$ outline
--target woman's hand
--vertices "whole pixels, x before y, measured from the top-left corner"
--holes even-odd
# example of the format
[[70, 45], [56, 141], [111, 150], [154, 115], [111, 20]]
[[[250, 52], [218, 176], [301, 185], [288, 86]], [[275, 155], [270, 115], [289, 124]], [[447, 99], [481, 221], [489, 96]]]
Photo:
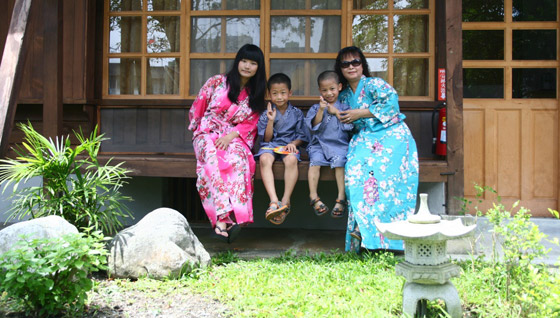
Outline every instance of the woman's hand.
[[266, 113], [268, 120], [273, 122], [275, 118], [276, 114], [276, 108], [273, 108], [270, 102], [268, 102], [267, 107], [267, 111]]
[[342, 111], [340, 114], [340, 121], [343, 123], [352, 123], [360, 118], [373, 117], [372, 113], [367, 109], [349, 109], [351, 110]]
[[233, 139], [237, 137], [238, 135], [238, 133], [234, 131], [225, 136], [219, 138], [215, 141], [215, 145], [218, 150], [226, 150]]

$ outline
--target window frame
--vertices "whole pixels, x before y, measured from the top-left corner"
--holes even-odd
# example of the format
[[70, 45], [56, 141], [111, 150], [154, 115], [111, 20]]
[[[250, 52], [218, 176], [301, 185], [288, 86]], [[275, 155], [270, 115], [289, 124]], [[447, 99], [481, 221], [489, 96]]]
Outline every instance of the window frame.
[[[189, 95], [190, 85], [189, 77], [191, 60], [198, 59], [218, 60], [235, 58], [235, 52], [197, 53], [190, 53], [191, 37], [191, 19], [195, 17], [213, 17], [254, 16], [260, 19], [260, 46], [265, 56], [265, 63], [268, 77], [270, 70], [270, 60], [275, 59], [293, 59], [330, 60], [334, 61], [338, 52], [326, 53], [299, 53], [271, 52], [270, 33], [271, 28], [270, 21], [273, 16], [302, 16], [306, 17], [321, 16], [340, 16], [341, 26], [340, 39], [341, 47], [352, 45], [352, 23], [355, 15], [383, 14], [388, 16], [388, 53], [364, 53], [366, 58], [384, 58], [389, 61], [387, 69], [387, 82], [393, 85], [394, 69], [394, 58], [422, 58], [427, 59], [428, 96], [399, 96], [400, 101], [436, 101], [436, 76], [437, 69], [436, 60], [436, 5], [435, 0], [428, 0], [429, 7], [425, 9], [397, 9], [393, 8], [394, 1], [388, 1], [388, 8], [380, 10], [353, 9], [353, 0], [341, 0], [341, 9], [326, 9], [270, 10], [270, 0], [260, 0], [260, 10], [192, 10], [190, 1], [182, 0], [180, 10], [172, 11], [147, 11], [147, 0], [142, 1], [143, 11], [110, 11], [108, 0], [104, 1], [103, 31], [103, 62], [102, 99], [109, 100], [118, 100], [122, 99], [135, 100], [157, 99], [162, 100], [193, 100], [196, 95]], [[402, 53], [393, 53], [394, 25], [394, 15], [428, 15], [428, 52]], [[147, 53], [146, 38], [148, 16], [180, 16], [181, 43], [179, 52]], [[109, 23], [112, 16], [141, 16], [142, 21], [141, 52], [125, 53], [109, 53]], [[147, 84], [148, 61], [149, 57], [160, 58], [178, 58], [180, 62], [179, 91], [178, 95], [156, 94], [146, 94]], [[141, 81], [140, 94], [109, 94], [109, 58], [141, 58]], [[298, 95], [291, 98], [296, 101], [316, 101], [316, 96], [304, 96]], [[226, 37], [222, 35], [222, 50], [224, 50]], [[306, 73], [306, 76], [312, 77], [317, 75]]]
[[[560, 97], [559, 82], [560, 70], [559, 65], [560, 43], [559, 39], [560, 35], [560, 17], [557, 17], [557, 21], [514, 21], [512, 14], [512, 0], [504, 1], [504, 21], [480, 22], [462, 22], [462, 30], [486, 31], [497, 30], [504, 32], [504, 60], [467, 60], [463, 59], [463, 69], [481, 68], [486, 69], [502, 69], [504, 73], [503, 94], [503, 98], [491, 98], [495, 100], [517, 101], [536, 100], [558, 100]], [[556, 30], [557, 45], [557, 60], [513, 60], [513, 30]], [[520, 68], [543, 69], [556, 69], [556, 98], [513, 98], [513, 69], [522, 69]], [[487, 98], [471, 98], [465, 97], [465, 99], [472, 100]]]

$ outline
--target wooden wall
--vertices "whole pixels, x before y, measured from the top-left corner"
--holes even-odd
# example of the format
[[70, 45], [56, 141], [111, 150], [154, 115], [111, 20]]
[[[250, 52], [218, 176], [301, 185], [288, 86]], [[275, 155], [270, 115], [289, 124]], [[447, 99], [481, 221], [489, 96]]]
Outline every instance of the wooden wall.
[[[94, 26], [95, 12], [94, 8], [95, 0], [63, 0], [63, 69], [63, 99], [65, 104], [86, 104], [94, 99], [93, 85], [94, 81], [93, 71], [95, 63], [94, 48], [95, 24]], [[41, 104], [43, 100], [43, 42], [44, 38], [43, 29], [44, 19], [43, 0], [33, 0], [31, 18], [28, 27], [32, 35], [32, 43], [27, 56], [23, 80], [19, 95], [19, 103], [26, 104]], [[11, 17], [13, 6], [15, 0], [3, 0], [0, 5], [0, 57], [2, 53]]]
[[[62, 42], [60, 50], [62, 54], [62, 67], [57, 69], [61, 71], [63, 114], [61, 133], [65, 135], [72, 134], [72, 131], [81, 129], [88, 134], [96, 124], [95, 99], [94, 87], [95, 81], [95, 37], [96, 33], [95, 24], [96, 2], [92, 0], [62, 0]], [[46, 9], [44, 0], [33, 0], [31, 8], [28, 30], [32, 35], [29, 49], [26, 57], [23, 77], [18, 97], [18, 104], [15, 117], [15, 122], [25, 122], [30, 121], [38, 131], [43, 131], [44, 123], [43, 105], [45, 100], [44, 89], [45, 78], [47, 74], [44, 60], [45, 34], [44, 35]], [[3, 51], [15, 0], [3, 0], [0, 5], [0, 58]], [[21, 140], [22, 135], [14, 124], [10, 140], [12, 144]]]

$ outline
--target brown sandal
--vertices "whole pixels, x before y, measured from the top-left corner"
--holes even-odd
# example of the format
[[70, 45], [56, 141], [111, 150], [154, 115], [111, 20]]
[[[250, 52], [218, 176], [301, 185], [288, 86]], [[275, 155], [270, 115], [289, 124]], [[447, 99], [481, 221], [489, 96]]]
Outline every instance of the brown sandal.
[[[336, 201], [335, 199], [335, 205], [331, 212], [331, 217], [335, 218], [339, 218], [343, 217], [347, 206], [347, 201], [345, 200], [341, 200], [337, 199]], [[341, 208], [337, 208], [336, 204], [342, 205], [343, 206], [341, 210]]]
[[276, 225], [279, 225], [283, 223], [290, 212], [290, 206], [288, 205], [284, 205], [285, 208], [280, 214], [273, 218], [269, 220], [272, 223]]
[[[269, 206], [265, 214], [265, 219], [272, 222], [271, 220], [279, 215], [283, 212], [288, 208], [286, 205], [282, 206], [280, 202], [270, 202]], [[276, 208], [272, 207], [276, 205]]]
[[[317, 197], [317, 198], [310, 200], [310, 205], [311, 205], [313, 209], [315, 214], [318, 216], [320, 216], [324, 215], [329, 212], [329, 208], [322, 202], [321, 203], [320, 197]], [[320, 203], [317, 209], [315, 206], [315, 203], [316, 205], [319, 201]]]

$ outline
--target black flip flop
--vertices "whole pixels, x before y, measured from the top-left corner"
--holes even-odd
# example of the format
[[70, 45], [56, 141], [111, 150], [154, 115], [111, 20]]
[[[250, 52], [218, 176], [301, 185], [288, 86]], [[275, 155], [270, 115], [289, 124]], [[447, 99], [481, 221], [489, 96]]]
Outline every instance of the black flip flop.
[[238, 236], [241, 230], [241, 226], [237, 225], [239, 224], [234, 224], [227, 230], [228, 236], [228, 243], [230, 243], [230, 244], [234, 242]]
[[228, 231], [225, 230], [217, 226], [213, 229], [213, 231], [211, 235], [212, 237], [227, 243], [229, 243], [229, 237], [224, 236], [217, 233], [215, 231], [216, 227], [220, 232], [220, 233], [224, 233], [224, 232], [229, 234]]

